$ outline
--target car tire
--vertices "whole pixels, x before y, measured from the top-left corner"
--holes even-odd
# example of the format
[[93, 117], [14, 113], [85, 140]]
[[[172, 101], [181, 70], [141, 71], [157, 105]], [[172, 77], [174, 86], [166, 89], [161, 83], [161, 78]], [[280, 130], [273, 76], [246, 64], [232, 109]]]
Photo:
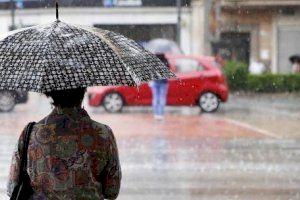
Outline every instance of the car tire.
[[199, 106], [203, 112], [210, 113], [214, 112], [218, 110], [220, 104], [220, 100], [217, 95], [211, 92], [206, 92], [202, 94], [201, 94], [199, 98], [198, 103]]
[[5, 112], [9, 112], [13, 110], [15, 106], [16, 102], [16, 94], [14, 92], [10, 91], [9, 91], [3, 90], [5, 91], [0, 91], [0, 111]]
[[104, 96], [102, 104], [106, 111], [110, 113], [116, 113], [121, 112], [124, 106], [124, 102], [123, 98], [120, 94], [115, 92], [110, 92], [112, 93], [109, 93]]

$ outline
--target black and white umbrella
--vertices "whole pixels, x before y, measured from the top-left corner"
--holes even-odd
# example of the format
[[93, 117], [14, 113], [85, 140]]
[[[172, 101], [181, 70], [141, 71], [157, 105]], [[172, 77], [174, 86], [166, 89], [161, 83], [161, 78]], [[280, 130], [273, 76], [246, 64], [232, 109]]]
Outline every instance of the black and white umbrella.
[[126, 85], [135, 86], [147, 81], [158, 79], [165, 79], [174, 78], [175, 76], [160, 60], [132, 40], [110, 31], [95, 28], [71, 25], [58, 20], [50, 24], [31, 27], [12, 32], [0, 39], [0, 89], [13, 90], [22, 90], [40, 92], [47, 92], [57, 90], [73, 89], [83, 87], [99, 85]]

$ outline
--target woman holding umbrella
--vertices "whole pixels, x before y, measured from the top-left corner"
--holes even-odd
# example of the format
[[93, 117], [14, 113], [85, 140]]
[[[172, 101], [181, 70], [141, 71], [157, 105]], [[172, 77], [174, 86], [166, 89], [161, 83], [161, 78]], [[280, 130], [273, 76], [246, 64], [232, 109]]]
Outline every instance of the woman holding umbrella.
[[0, 41], [0, 89], [13, 90], [25, 90], [43, 93], [53, 100], [54, 109], [48, 116], [36, 123], [31, 123], [23, 130], [13, 157], [8, 187], [8, 193], [11, 199], [92, 199], [116, 199], [120, 189], [121, 173], [116, 142], [114, 135], [110, 127], [92, 120], [87, 113], [81, 106], [85, 91], [87, 87], [97, 85], [135, 85], [155, 79], [165, 79], [175, 77], [155, 56], [146, 51], [133, 41], [115, 33], [99, 29], [70, 25], [59, 21], [57, 11], [57, 20], [53, 23], [24, 29], [11, 33]]
[[[49, 115], [37, 123], [31, 124], [31, 134], [28, 149], [28, 162], [27, 170], [34, 193], [34, 199], [116, 199], [120, 190], [121, 174], [117, 147], [114, 135], [110, 127], [92, 120], [87, 113], [81, 106], [86, 88], [79, 88], [77, 89], [47, 92], [45, 94], [53, 100], [54, 109]], [[24, 144], [24, 138], [26, 134], [26, 128], [22, 133], [18, 143], [18, 147], [14, 153], [11, 168], [8, 188], [8, 192], [11, 197], [17, 194], [13, 194], [15, 186], [18, 184], [19, 173], [21, 164], [22, 147]]]

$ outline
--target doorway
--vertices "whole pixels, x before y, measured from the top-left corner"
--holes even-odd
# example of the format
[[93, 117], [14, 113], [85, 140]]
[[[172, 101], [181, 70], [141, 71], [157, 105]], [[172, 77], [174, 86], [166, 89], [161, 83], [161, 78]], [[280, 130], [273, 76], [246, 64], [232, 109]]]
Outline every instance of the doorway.
[[213, 52], [215, 54], [220, 54], [224, 59], [229, 60], [235, 60], [249, 64], [250, 60], [250, 50], [251, 34], [247, 32], [239, 33], [241, 32], [222, 32], [221, 35], [220, 41], [212, 44]]

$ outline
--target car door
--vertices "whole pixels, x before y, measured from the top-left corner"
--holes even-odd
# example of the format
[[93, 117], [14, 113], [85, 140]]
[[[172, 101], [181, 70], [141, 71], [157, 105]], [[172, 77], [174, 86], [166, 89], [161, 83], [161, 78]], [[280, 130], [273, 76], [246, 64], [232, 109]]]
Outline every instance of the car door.
[[135, 105], [151, 105], [152, 101], [152, 94], [151, 89], [149, 85], [149, 83], [145, 83], [141, 85], [136, 88], [137, 92], [137, 95], [135, 101]]
[[201, 89], [204, 83], [202, 70], [204, 69], [197, 58], [187, 57], [182, 56], [174, 59], [172, 63], [175, 65], [176, 74], [179, 79], [174, 81], [170, 82], [169, 89], [169, 105], [194, 105]]

